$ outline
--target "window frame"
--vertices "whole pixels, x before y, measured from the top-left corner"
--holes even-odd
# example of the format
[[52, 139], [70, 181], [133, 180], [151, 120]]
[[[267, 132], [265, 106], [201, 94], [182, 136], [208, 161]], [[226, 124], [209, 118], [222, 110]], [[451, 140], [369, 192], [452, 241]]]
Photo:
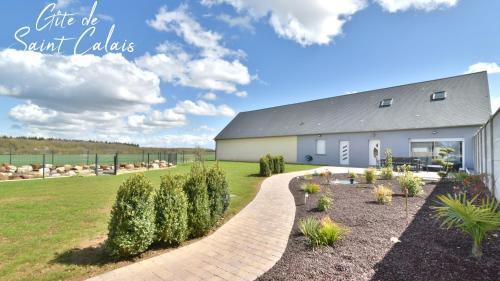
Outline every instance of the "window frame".
[[[431, 96], [431, 101], [438, 101], [445, 100], [447, 97], [447, 92], [445, 91], [435, 91]], [[438, 94], [443, 94], [443, 96], [441, 97], [437, 97]]]
[[465, 169], [466, 165], [466, 159], [465, 150], [466, 142], [464, 138], [429, 138], [425, 139], [409, 139], [408, 146], [408, 156], [413, 158], [412, 153], [412, 149], [411, 145], [412, 143], [425, 142], [461, 142], [462, 147], [461, 156], [462, 160], [462, 164], [461, 169]]
[[[393, 98], [385, 98], [381, 101], [380, 102], [379, 107], [388, 107], [392, 106], [393, 102]], [[386, 103], [387, 102], [389, 103]]]

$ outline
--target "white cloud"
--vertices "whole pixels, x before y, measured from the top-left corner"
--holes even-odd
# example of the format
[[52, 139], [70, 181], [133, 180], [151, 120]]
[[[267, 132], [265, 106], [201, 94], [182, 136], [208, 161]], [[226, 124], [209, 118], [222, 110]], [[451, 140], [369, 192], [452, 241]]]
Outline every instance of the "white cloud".
[[493, 74], [500, 73], [500, 66], [496, 63], [490, 63], [480, 62], [469, 66], [468, 71], [465, 73], [472, 73], [477, 72], [486, 71], [490, 74]]
[[147, 24], [159, 31], [172, 31], [182, 38], [186, 43], [200, 50], [198, 54], [190, 55], [179, 45], [171, 42], [164, 42], [157, 47], [158, 54], [153, 55], [147, 54], [136, 59], [136, 64], [155, 73], [167, 82], [184, 86], [215, 91], [223, 91], [229, 93], [237, 92], [237, 86], [250, 84], [251, 78], [248, 69], [239, 59], [244, 53], [240, 51], [231, 50], [221, 45], [222, 36], [215, 32], [205, 29], [187, 13], [187, 5], [182, 5], [178, 8], [170, 11], [165, 6], [160, 9], [154, 20], [149, 20]]
[[248, 15], [242, 16], [236, 16], [234, 17], [227, 14], [221, 14], [216, 17], [216, 18], [221, 21], [226, 23], [227, 24], [231, 27], [238, 27], [252, 32], [256, 31], [252, 24], [252, 19], [253, 18]]
[[233, 6], [240, 12], [245, 12], [255, 18], [268, 18], [270, 24], [278, 35], [285, 38], [293, 40], [304, 46], [315, 44], [323, 45], [330, 43], [334, 37], [342, 34], [342, 27], [355, 13], [363, 9], [367, 5], [366, 0], [349, 0], [335, 1], [313, 0], [308, 1], [306, 6], [302, 0], [269, 0], [265, 1], [251, 0], [202, 0], [203, 5], [211, 5], [225, 3]]
[[209, 92], [204, 94], [200, 97], [203, 99], [209, 101], [213, 101], [217, 99], [217, 95], [215, 93]]
[[185, 100], [178, 103], [177, 104], [173, 111], [177, 113], [184, 114], [188, 114], [206, 116], [224, 116], [231, 117], [235, 115], [235, 113], [233, 109], [226, 105], [221, 105], [217, 106], [200, 100], [195, 102], [189, 100]]
[[383, 7], [383, 9], [389, 12], [393, 13], [401, 11], [405, 11], [413, 8], [419, 10], [429, 11], [441, 8], [454, 7], [458, 2], [458, 0], [375, 0], [379, 5]]
[[201, 134], [203, 135], [180, 134], [182, 135], [166, 135], [161, 137], [161, 141], [166, 145], [164, 146], [173, 147], [193, 147], [197, 146], [211, 148], [214, 146], [213, 135]]
[[199, 130], [210, 132], [214, 132], [217, 130], [213, 128], [206, 125], [203, 125], [199, 127]]
[[102, 57], [91, 55], [84, 55], [68, 56], [43, 54], [34, 52], [5, 49], [0, 54], [0, 95], [5, 95], [24, 100], [29, 100], [43, 108], [72, 113], [79, 113], [85, 111], [120, 113], [127, 113], [147, 110], [153, 105], [162, 103], [166, 100], [161, 96], [158, 76], [148, 71], [142, 70], [119, 54], [108, 54]]

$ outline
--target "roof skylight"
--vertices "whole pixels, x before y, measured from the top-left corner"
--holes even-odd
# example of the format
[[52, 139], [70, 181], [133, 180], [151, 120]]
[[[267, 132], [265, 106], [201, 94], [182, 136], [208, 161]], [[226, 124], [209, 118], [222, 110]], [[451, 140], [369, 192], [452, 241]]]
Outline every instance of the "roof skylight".
[[433, 101], [442, 100], [446, 99], [447, 95], [446, 91], [437, 91], [432, 94], [431, 99]]
[[380, 107], [388, 107], [392, 105], [393, 99], [391, 98], [389, 99], [383, 99], [380, 103]]

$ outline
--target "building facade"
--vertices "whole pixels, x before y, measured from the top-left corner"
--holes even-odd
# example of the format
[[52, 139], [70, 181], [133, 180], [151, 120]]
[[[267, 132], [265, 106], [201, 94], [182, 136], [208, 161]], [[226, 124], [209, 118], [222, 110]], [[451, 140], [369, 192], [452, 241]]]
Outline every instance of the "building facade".
[[216, 156], [218, 160], [241, 161], [257, 161], [263, 155], [269, 153], [283, 156], [288, 163], [318, 164], [357, 167], [376, 166], [384, 156], [384, 151], [390, 148], [394, 157], [417, 157], [429, 165], [438, 154], [441, 147], [451, 147], [455, 150], [449, 158], [460, 167], [475, 170], [473, 137], [491, 115], [489, 91], [486, 72], [471, 74], [411, 84], [319, 100], [241, 113], [236, 116], [216, 138]]

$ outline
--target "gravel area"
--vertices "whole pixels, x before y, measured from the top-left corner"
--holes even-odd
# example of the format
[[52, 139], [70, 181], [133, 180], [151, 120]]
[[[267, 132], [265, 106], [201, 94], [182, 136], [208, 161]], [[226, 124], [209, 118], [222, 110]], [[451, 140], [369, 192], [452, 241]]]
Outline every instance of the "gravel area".
[[[430, 206], [434, 204], [436, 195], [450, 192], [452, 188], [451, 184], [429, 183], [425, 185], [425, 196], [408, 199], [408, 218], [405, 211], [405, 199], [396, 180], [388, 181], [378, 180], [376, 184], [390, 184], [394, 192], [392, 203], [387, 205], [375, 204], [371, 185], [362, 183], [354, 185], [326, 185], [324, 178], [316, 177], [312, 181], [322, 184], [320, 193], [312, 194], [304, 205], [304, 192], [300, 189], [305, 179], [297, 178], [292, 180], [289, 187], [294, 197], [297, 208], [293, 227], [286, 250], [279, 262], [258, 280], [426, 280], [500, 280], [500, 234], [495, 232], [484, 241], [484, 257], [478, 260], [470, 256], [472, 240], [459, 231], [441, 229], [439, 222], [435, 220]], [[311, 216], [320, 218], [328, 215], [337, 222], [349, 228], [350, 232], [345, 238], [332, 247], [311, 248], [298, 229], [298, 220]], [[333, 197], [333, 206], [328, 212], [318, 212], [316, 208], [317, 200], [323, 193]], [[339, 179], [346, 179], [346, 175], [334, 175]], [[399, 238], [400, 242], [392, 242], [391, 237]]]

